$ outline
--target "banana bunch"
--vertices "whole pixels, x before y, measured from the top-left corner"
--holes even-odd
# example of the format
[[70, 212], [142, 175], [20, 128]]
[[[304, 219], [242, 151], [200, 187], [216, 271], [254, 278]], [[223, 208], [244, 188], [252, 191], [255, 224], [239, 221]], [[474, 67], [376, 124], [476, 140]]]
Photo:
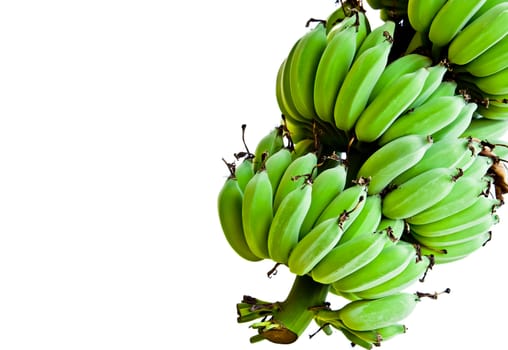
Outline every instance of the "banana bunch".
[[[265, 340], [287, 344], [296, 341], [313, 320], [328, 335], [337, 330], [353, 343], [368, 349], [407, 330], [400, 322], [411, 313], [422, 296], [437, 296], [421, 292], [409, 293], [435, 265], [454, 262], [472, 254], [491, 240], [494, 227], [500, 220], [498, 208], [504, 204], [504, 196], [508, 191], [508, 178], [504, 163], [508, 157], [508, 146], [503, 139], [508, 131], [507, 46], [508, 2], [496, 0], [368, 0], [369, 6], [379, 10], [383, 23], [373, 28], [359, 0], [344, 0], [325, 20], [311, 19], [307, 24], [309, 30], [292, 45], [286, 58], [280, 63], [275, 82], [275, 95], [281, 114], [280, 123], [260, 139], [252, 154], [245, 142], [245, 124], [241, 128], [245, 151], [234, 153], [235, 161], [225, 163], [229, 173], [218, 195], [218, 212], [223, 234], [234, 252], [247, 261], [271, 260], [275, 265], [267, 274], [272, 275], [282, 264], [296, 277], [285, 301], [269, 302], [246, 296], [237, 304], [238, 322], [253, 322], [250, 327], [258, 331], [250, 342]], [[331, 294], [342, 297], [348, 302], [342, 309], [330, 310], [326, 297]]]

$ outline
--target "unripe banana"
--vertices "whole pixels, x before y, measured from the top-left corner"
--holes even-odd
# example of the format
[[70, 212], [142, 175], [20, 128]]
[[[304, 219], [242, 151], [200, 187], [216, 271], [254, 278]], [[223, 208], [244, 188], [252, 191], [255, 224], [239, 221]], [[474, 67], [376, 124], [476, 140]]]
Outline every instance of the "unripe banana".
[[429, 72], [426, 68], [421, 68], [416, 71], [405, 74], [396, 81], [390, 86], [380, 92], [376, 98], [362, 111], [358, 118], [355, 128], [355, 133], [359, 141], [372, 142], [379, 138], [408, 108], [419, 95], [424, 85]]
[[460, 113], [465, 103], [464, 98], [458, 95], [456, 96], [442, 97], [421, 105], [401, 116], [385, 129], [378, 142], [382, 145], [396, 138], [409, 134], [432, 135], [454, 121]]
[[254, 172], [257, 172], [261, 168], [264, 161], [273, 154], [279, 150], [284, 147], [283, 129], [280, 125], [270, 130], [269, 133], [262, 137], [258, 143], [255, 150], [253, 162]]
[[490, 220], [489, 216], [494, 214], [495, 210], [499, 207], [500, 203], [499, 200], [483, 196], [480, 196], [476, 199], [475, 199], [473, 204], [458, 212], [440, 220], [420, 225], [411, 225], [411, 229], [419, 235], [427, 237], [435, 237], [455, 233], [469, 228], [485, 220]]
[[408, 218], [405, 220], [411, 224], [418, 225], [427, 224], [433, 222], [438, 221], [463, 210], [474, 203], [476, 198], [486, 192], [489, 188], [493, 180], [489, 177], [477, 178], [469, 176], [462, 176], [457, 181], [448, 195], [432, 206], [414, 216]]
[[437, 88], [429, 97], [426, 102], [429, 102], [437, 98], [447, 96], [452, 96], [456, 95], [457, 86], [457, 82], [452, 80], [443, 80]]
[[218, 195], [218, 211], [220, 223], [224, 234], [227, 241], [233, 250], [241, 257], [249, 261], [258, 261], [262, 259], [255, 255], [248, 246], [244, 236], [242, 218], [242, 208], [243, 194], [238, 184], [237, 180], [233, 177], [229, 177], [225, 182]]
[[457, 179], [461, 176], [461, 172], [455, 169], [445, 168], [433, 168], [422, 173], [414, 177], [399, 185], [393, 190], [386, 194], [383, 200], [383, 213], [386, 217], [396, 219], [405, 219], [415, 215], [430, 207], [445, 197], [452, 189]]
[[383, 42], [388, 42], [392, 40], [395, 32], [396, 25], [394, 21], [385, 21], [378, 26], [374, 28], [366, 35], [361, 43], [361, 45], [357, 45], [357, 51], [355, 56], [355, 60], [367, 50], [376, 46]]
[[[348, 131], [352, 129], [357, 119], [367, 104], [372, 89], [374, 85], [379, 78], [386, 65], [391, 47], [391, 43], [385, 40], [364, 52], [356, 58], [344, 80], [342, 85], [338, 93], [334, 109], [334, 118], [336, 127], [341, 130]], [[374, 33], [372, 31], [365, 40]]]
[[376, 230], [379, 232], [381, 231], [385, 231], [390, 239], [386, 242], [386, 246], [395, 243], [399, 241], [406, 230], [406, 222], [402, 219], [391, 219], [383, 216]]
[[461, 136], [464, 137], [472, 137], [477, 138], [483, 140], [495, 139], [499, 139], [504, 137], [508, 131], [508, 120], [496, 120], [484, 118], [475, 119], [473, 118], [470, 124], [466, 130]]
[[244, 191], [247, 184], [252, 178], [255, 174], [252, 156], [246, 156], [238, 166], [235, 165], [234, 176], [237, 180], [241, 190]]
[[435, 168], [449, 168], [453, 169], [458, 168], [462, 168], [466, 165], [474, 160], [475, 152], [473, 141], [466, 138], [449, 138], [432, 143], [426, 151], [421, 159], [407, 170], [402, 173], [393, 180], [393, 184], [400, 184], [428, 170]]
[[[371, 30], [369, 21], [365, 13], [356, 9], [351, 8], [348, 10], [346, 10], [346, 17], [342, 21], [338, 22], [334, 25], [330, 26], [330, 18], [326, 20], [327, 34], [328, 41], [330, 40], [337, 34], [341, 31], [349, 29], [354, 29], [356, 33], [355, 44], [355, 51], [360, 47], [364, 40]], [[349, 4], [344, 3], [343, 7], [349, 6]]]
[[359, 183], [347, 188], [338, 194], [325, 208], [314, 224], [317, 225], [326, 220], [332, 218], [344, 216], [348, 219], [343, 221], [342, 226], [345, 231], [348, 228], [362, 210], [367, 196], [366, 184]]
[[340, 243], [327, 254], [311, 271], [311, 275], [314, 280], [320, 283], [329, 284], [346, 277], [365, 266], [377, 257], [382, 251], [386, 241], [389, 239], [385, 232], [373, 232], [356, 236], [344, 243]]
[[398, 293], [374, 300], [360, 300], [351, 302], [344, 306], [340, 311], [340, 320], [349, 328], [353, 330], [364, 331], [386, 327], [401, 321], [410, 315], [413, 311], [417, 303], [420, 299], [417, 295], [410, 293]]
[[482, 115], [482, 117], [489, 119], [498, 120], [508, 120], [508, 100], [505, 102], [494, 101], [490, 100], [487, 107], [482, 105], [478, 107], [478, 113]]
[[377, 97], [381, 91], [387, 89], [401, 77], [405, 74], [414, 72], [422, 68], [430, 67], [432, 65], [432, 61], [430, 57], [416, 53], [412, 53], [399, 57], [387, 65], [377, 82], [372, 91], [369, 99], [369, 103]]
[[490, 157], [479, 155], [477, 155], [472, 163], [464, 172], [464, 177], [470, 177], [474, 178], [479, 179], [483, 178], [494, 163], [493, 159]]
[[382, 203], [380, 194], [368, 195], [365, 201], [365, 203], [360, 213], [344, 232], [338, 244], [343, 244], [357, 236], [365, 234], [370, 234], [376, 231], [382, 216]]
[[442, 63], [426, 68], [428, 71], [428, 75], [426, 78], [420, 93], [418, 96], [409, 107], [409, 109], [419, 106], [427, 101], [429, 97], [433, 95], [436, 90], [441, 84], [445, 75], [448, 70], [445, 64]]
[[487, 0], [483, 5], [473, 16], [470, 21], [471, 22], [475, 20], [493, 7], [501, 3], [503, 3], [507, 1], [505, 0]]
[[328, 42], [319, 62], [316, 73], [314, 85], [314, 104], [316, 112], [320, 119], [326, 122], [334, 123], [333, 113], [338, 92], [351, 66], [356, 50], [356, 38], [357, 34], [355, 28], [347, 28], [334, 35]]
[[311, 123], [308, 119], [300, 115], [295, 106], [291, 93], [289, 83], [289, 62], [294, 54], [297, 42], [292, 47], [287, 57], [281, 63], [277, 72], [275, 88], [277, 103], [282, 114], [287, 120], [292, 121], [295, 125], [307, 127]]
[[275, 212], [268, 235], [268, 252], [271, 259], [278, 263], [287, 264], [290, 252], [298, 242], [300, 229], [301, 225], [311, 203], [311, 199], [312, 185], [308, 184], [304, 184], [296, 188], [286, 195]]
[[361, 268], [345, 277], [334, 282], [333, 285], [335, 289], [342, 292], [353, 293], [371, 288], [379, 285], [400, 274], [412, 260], [416, 259], [417, 253], [414, 246], [401, 240], [396, 244], [386, 245], [380, 253], [371, 261]]
[[459, 65], [465, 65], [472, 61], [498, 42], [508, 33], [508, 2], [503, 2], [493, 7], [467, 25], [451, 42], [448, 48], [448, 58], [451, 63]]
[[467, 129], [471, 123], [473, 116], [476, 111], [478, 107], [477, 103], [469, 102], [464, 105], [462, 109], [456, 118], [452, 122], [436, 132], [432, 135], [435, 141], [443, 140], [448, 139], [459, 138]]
[[267, 173], [271, 183], [273, 193], [276, 193], [280, 182], [284, 173], [291, 163], [293, 159], [292, 158], [292, 151], [288, 148], [282, 148], [269, 157], [266, 161], [264, 167]]
[[407, 9], [409, 22], [414, 29], [418, 32], [427, 33], [431, 25], [432, 21], [440, 9], [448, 0], [429, 0], [425, 1], [419, 0], [408, 0], [408, 5]]
[[329, 251], [333, 249], [340, 239], [343, 232], [342, 225], [342, 218], [331, 218], [320, 223], [312, 228], [310, 232], [303, 237], [294, 247], [294, 248], [290, 253], [287, 264], [291, 272], [297, 275], [304, 275], [310, 272], [314, 266], [318, 264], [321, 260]]
[[431, 42], [438, 47], [443, 47], [449, 44], [458, 33], [466, 26], [468, 22], [487, 0], [464, 1], [462, 0], [447, 0], [434, 17], [430, 26], [428, 35]]
[[464, 69], [473, 75], [479, 77], [483, 77], [492, 75], [504, 69], [508, 68], [508, 36], [506, 36], [476, 58], [463, 67]]
[[371, 155], [367, 159], [360, 168], [358, 172], [358, 177], [370, 178], [368, 189], [368, 195], [377, 194], [384, 190], [398, 176], [412, 167], [420, 161], [428, 149], [432, 147], [432, 138], [420, 135], [406, 135], [386, 144], [381, 147]]
[[267, 243], [268, 235], [273, 218], [273, 189], [267, 171], [263, 169], [256, 173], [246, 186], [243, 198], [242, 207], [242, 218], [244, 234], [247, 243], [251, 251], [257, 256], [263, 258], [269, 258]]
[[318, 218], [324, 210], [337, 195], [344, 190], [347, 175], [345, 166], [341, 163], [337, 161], [336, 165], [321, 172], [316, 176], [313, 182], [312, 197], [311, 205], [302, 224], [300, 234], [300, 239], [310, 231]]
[[[493, 95], [503, 95], [508, 94], [508, 67], [491, 75], [482, 77], [473, 77], [472, 80], [476, 86], [482, 90], [482, 92]], [[508, 18], [508, 9], [507, 11], [507, 20]]]
[[422, 253], [427, 254], [431, 254], [434, 256], [434, 260], [436, 264], [442, 264], [456, 261], [464, 258], [468, 256], [482, 247], [491, 239], [491, 232], [485, 232], [468, 241], [447, 247], [445, 251], [443, 252], [436, 251], [436, 249], [432, 249], [422, 246], [421, 249]]
[[301, 187], [305, 182], [307, 177], [311, 176], [315, 172], [315, 168], [317, 164], [317, 157], [315, 153], [306, 153], [293, 160], [289, 166], [286, 169], [280, 181], [274, 197], [274, 210], [275, 212], [286, 196], [295, 189]]
[[355, 295], [363, 299], [378, 299], [400, 292], [412, 285], [423, 277], [431, 265], [431, 261], [428, 256], [423, 255], [420, 259], [416, 259], [410, 262], [407, 266], [401, 273], [381, 284], [365, 290], [355, 292]]

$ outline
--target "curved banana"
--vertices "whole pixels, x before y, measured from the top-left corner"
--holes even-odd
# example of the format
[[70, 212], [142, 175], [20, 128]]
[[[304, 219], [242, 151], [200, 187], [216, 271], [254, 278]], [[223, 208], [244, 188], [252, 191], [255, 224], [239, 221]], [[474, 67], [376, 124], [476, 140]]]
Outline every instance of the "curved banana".
[[381, 252], [385, 246], [385, 244], [389, 239], [385, 231], [368, 233], [356, 236], [344, 243], [340, 243], [326, 255], [321, 260], [311, 271], [311, 276], [316, 282], [324, 284], [329, 284], [346, 277], [365, 266], [376, 258]]
[[396, 188], [386, 194], [383, 199], [383, 213], [386, 217], [394, 219], [405, 219], [414, 216], [433, 205], [449, 194], [458, 178], [460, 178], [462, 172], [455, 169], [445, 168], [433, 168], [418, 175], [397, 186]]
[[364, 52], [371, 48], [378, 46], [380, 43], [392, 41], [395, 31], [396, 25], [394, 21], [385, 21], [378, 26], [374, 28], [366, 35], [364, 39], [361, 43], [361, 45], [357, 45], [357, 51], [355, 56], [355, 60], [361, 56]]
[[427, 247], [423, 246], [421, 248], [422, 253], [427, 254], [431, 254], [434, 256], [434, 260], [436, 264], [442, 264], [451, 262], [456, 261], [462, 259], [476, 251], [485, 245], [491, 238], [491, 232], [489, 231], [483, 233], [468, 241], [454, 245], [448, 246], [445, 250], [440, 252], [435, 249], [425, 248]]
[[355, 219], [344, 232], [338, 244], [343, 244], [357, 236], [365, 234], [370, 234], [375, 232], [381, 220], [382, 214], [382, 204], [381, 197], [378, 193], [374, 195], [368, 195], [366, 198], [365, 203], [361, 211]]
[[377, 299], [392, 295], [402, 291], [415, 283], [423, 277], [433, 262], [431, 260], [428, 256], [423, 255], [420, 259], [416, 259], [410, 262], [403, 271], [394, 277], [379, 285], [365, 290], [355, 292], [355, 295], [363, 299]]
[[407, 135], [387, 143], [370, 155], [360, 168], [358, 172], [358, 177], [370, 178], [368, 189], [369, 195], [381, 193], [396, 178], [419, 162], [424, 156], [427, 150], [432, 147], [432, 138], [420, 135]]
[[436, 98], [430, 102], [421, 105], [401, 116], [390, 125], [381, 134], [378, 143], [382, 145], [396, 138], [409, 134], [432, 135], [454, 121], [460, 113], [465, 103], [464, 99], [461, 95]]
[[425, 68], [421, 68], [413, 72], [406, 73], [388, 87], [380, 92], [378, 96], [354, 119], [356, 121], [355, 130], [355, 134], [359, 141], [372, 142], [381, 137], [386, 130], [403, 114], [420, 94], [430, 72]]
[[314, 107], [314, 94], [313, 90], [317, 67], [322, 54], [327, 44], [326, 34], [326, 30], [323, 23], [318, 23], [314, 28], [309, 31], [299, 40], [294, 52], [289, 62], [289, 85], [293, 101], [298, 112], [303, 116], [309, 119], [313, 119], [317, 117]]
[[340, 319], [349, 329], [360, 331], [366, 331], [386, 327], [398, 323], [410, 315], [413, 311], [420, 299], [416, 294], [399, 292], [382, 298], [371, 300], [360, 300], [350, 302], [340, 309], [339, 314]]
[[391, 244], [395, 243], [399, 241], [406, 230], [406, 222], [402, 219], [391, 219], [383, 216], [377, 228], [377, 231], [385, 231], [390, 239], [386, 243], [387, 246]]
[[264, 168], [267, 173], [271, 183], [273, 193], [276, 193], [280, 182], [284, 173], [289, 166], [292, 162], [293, 158], [292, 153], [290, 149], [285, 147], [276, 152], [272, 155], [265, 161]]
[[448, 195], [432, 206], [411, 217], [407, 218], [406, 221], [411, 224], [418, 225], [427, 224], [433, 222], [438, 221], [463, 210], [474, 203], [476, 198], [486, 192], [490, 187], [493, 181], [490, 177], [477, 178], [470, 176], [462, 176], [457, 181]]
[[478, 114], [483, 115], [481, 116], [488, 119], [499, 120], [508, 120], [508, 102], [502, 102], [490, 100], [487, 106], [480, 105], [478, 109]]
[[494, 160], [490, 157], [484, 156], [480, 154], [475, 157], [475, 158], [471, 165], [464, 170], [464, 177], [470, 177], [480, 179], [487, 175], [488, 171], [494, 163]]
[[464, 67], [465, 70], [474, 76], [481, 77], [492, 75], [504, 69], [508, 68], [508, 36], [506, 36], [484, 52], [466, 65]]
[[220, 223], [224, 234], [227, 241], [233, 250], [241, 257], [249, 261], [258, 261], [262, 259], [257, 256], [251, 251], [246, 242], [243, 230], [242, 213], [243, 194], [235, 177], [230, 176], [225, 182], [218, 195], [218, 211]]
[[458, 65], [465, 65], [474, 60], [503, 38], [508, 32], [508, 2], [503, 2], [493, 7], [471, 22], [450, 42], [448, 49], [448, 58], [451, 63]]
[[[470, 78], [476, 86], [482, 90], [482, 92], [493, 95], [504, 95], [508, 94], [508, 67], [491, 75], [482, 77], [476, 77]], [[507, 19], [508, 21], [508, 14]]]
[[428, 35], [431, 42], [438, 47], [443, 47], [449, 44], [458, 33], [466, 26], [468, 22], [479, 9], [485, 4], [486, 0], [465, 1], [461, 0], [447, 0], [434, 17], [430, 26]]
[[500, 139], [504, 137], [508, 131], [508, 120], [496, 120], [484, 118], [479, 118], [477, 119], [473, 118], [470, 124], [466, 130], [461, 136], [464, 137], [472, 137], [477, 138], [483, 140], [496, 139]]
[[429, 102], [437, 98], [447, 96], [452, 96], [456, 95], [457, 86], [457, 82], [453, 80], [443, 80], [437, 88], [429, 97], [425, 102]]
[[436, 90], [441, 84], [445, 75], [448, 70], [445, 64], [440, 63], [426, 68], [429, 74], [426, 78], [423, 86], [419, 95], [418, 96], [409, 107], [409, 109], [417, 107], [426, 102], [429, 97], [433, 95]]
[[355, 27], [351, 27], [341, 31], [333, 36], [328, 42], [319, 62], [316, 72], [314, 84], [313, 97], [315, 110], [320, 119], [326, 122], [334, 123], [333, 113], [338, 92], [351, 66], [356, 50], [356, 39], [357, 33]]
[[449, 168], [451, 169], [460, 168], [464, 169], [466, 165], [473, 161], [476, 154], [476, 149], [474, 148], [473, 141], [467, 138], [448, 138], [432, 143], [425, 152], [421, 159], [405, 171], [391, 181], [396, 185], [401, 184], [426, 171], [435, 168]]
[[434, 18], [440, 9], [448, 0], [408, 0], [407, 10], [409, 23], [417, 32], [427, 33], [429, 29]]
[[345, 166], [342, 163], [338, 162], [335, 166], [324, 170], [317, 175], [313, 181], [312, 190], [312, 199], [311, 204], [302, 224], [300, 232], [300, 240], [313, 228], [316, 221], [323, 211], [338, 194], [343, 191], [345, 187], [347, 174]]
[[326, 220], [315, 226], [300, 240], [298, 242], [291, 251], [287, 263], [289, 271], [297, 275], [304, 275], [310, 272], [315, 265], [317, 265], [326, 254], [333, 249], [340, 239], [343, 232], [341, 218], [333, 218]]
[[[336, 127], [347, 132], [352, 129], [358, 117], [367, 104], [372, 89], [387, 64], [388, 57], [392, 44], [385, 40], [364, 52], [355, 59], [339, 90], [334, 108], [334, 118]], [[366, 40], [375, 32], [373, 31], [367, 36]]]
[[269, 258], [267, 243], [268, 234], [273, 218], [273, 191], [270, 179], [266, 170], [262, 169], [255, 174], [252, 179], [248, 182], [244, 192], [242, 207], [242, 217], [244, 236], [247, 243], [251, 251], [257, 256], [263, 258]]
[[473, 102], [469, 102], [464, 105], [462, 109], [456, 118], [449, 124], [445, 126], [436, 132], [432, 135], [435, 141], [449, 139], [458, 138], [466, 131], [470, 124], [472, 120], [474, 113], [478, 110], [478, 105]]
[[282, 126], [277, 126], [269, 131], [266, 135], [261, 138], [257, 145], [254, 153], [254, 157], [253, 162], [254, 172], [257, 172], [262, 166], [265, 160], [273, 154], [279, 150], [284, 147], [284, 143], [283, 130]]
[[338, 195], [330, 201], [316, 220], [314, 225], [317, 225], [326, 220], [331, 218], [344, 217], [342, 224], [343, 231], [347, 229], [359, 214], [362, 210], [366, 200], [367, 194], [366, 184], [356, 184], [338, 193]]
[[471, 22], [475, 20], [493, 7], [501, 3], [503, 3], [507, 1], [505, 0], [487, 0], [484, 4], [473, 16], [470, 21], [472, 21]]
[[305, 153], [292, 161], [286, 169], [280, 181], [274, 196], [273, 203], [274, 212], [279, 206], [286, 196], [295, 189], [301, 187], [306, 182], [306, 178], [310, 177], [314, 174], [317, 163], [317, 157], [315, 153]]
[[254, 175], [255, 174], [253, 162], [253, 156], [246, 156], [239, 165], [235, 166], [234, 176], [237, 180], [241, 190], [244, 191], [247, 184]]
[[432, 66], [432, 61], [430, 57], [421, 54], [411, 53], [400, 57], [389, 63], [384, 70], [374, 87], [369, 98], [369, 103], [377, 97], [381, 91], [391, 88], [389, 87], [405, 74], [414, 72], [422, 68], [426, 68]]
[[495, 210], [501, 205], [499, 200], [483, 196], [480, 196], [474, 200], [473, 204], [458, 212], [437, 221], [419, 225], [411, 225], [411, 229], [419, 235], [427, 237], [435, 237], [455, 233], [469, 228], [485, 220], [489, 221], [490, 220], [489, 216], [494, 215]]
[[278, 263], [287, 264], [290, 252], [294, 248], [298, 241], [299, 237], [300, 228], [306, 213], [311, 203], [311, 199], [312, 185], [308, 184], [303, 184], [296, 188], [285, 196], [275, 213], [269, 231], [267, 240], [268, 252], [271, 259]]
[[417, 251], [413, 245], [400, 240], [397, 244], [386, 245], [380, 253], [371, 261], [361, 268], [343, 278], [333, 282], [334, 288], [340, 292], [353, 293], [377, 286], [400, 274], [412, 260], [416, 259], [417, 255]]

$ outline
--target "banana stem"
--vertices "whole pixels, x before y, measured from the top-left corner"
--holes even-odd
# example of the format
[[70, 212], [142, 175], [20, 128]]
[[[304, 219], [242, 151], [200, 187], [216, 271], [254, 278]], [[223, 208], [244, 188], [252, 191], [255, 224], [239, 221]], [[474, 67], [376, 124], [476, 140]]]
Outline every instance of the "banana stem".
[[326, 297], [330, 286], [318, 283], [308, 276], [296, 276], [291, 289], [285, 301], [278, 304], [278, 307], [273, 310], [271, 319], [257, 323], [252, 325], [253, 328], [257, 328], [262, 337], [274, 343], [283, 344], [289, 344], [295, 342], [298, 338], [305, 330], [314, 318], [314, 314], [313, 307], [324, 305]]

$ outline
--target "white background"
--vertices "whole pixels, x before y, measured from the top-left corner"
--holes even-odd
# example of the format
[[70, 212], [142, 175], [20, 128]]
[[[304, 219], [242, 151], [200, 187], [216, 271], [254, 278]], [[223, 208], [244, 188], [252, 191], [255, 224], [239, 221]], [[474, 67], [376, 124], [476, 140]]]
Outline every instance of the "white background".
[[[333, 0], [183, 1], [18, 1], [2, 2], [0, 12], [0, 349], [192, 349], [196, 348], [275, 349], [284, 347], [266, 342], [250, 345], [247, 339], [255, 333], [245, 324], [236, 324], [235, 304], [246, 294], [269, 300], [282, 300], [289, 289], [292, 277], [282, 267], [272, 280], [265, 275], [272, 266], [269, 262], [249, 263], [236, 256], [223, 238], [216, 214], [216, 196], [228, 172], [221, 159], [233, 160], [233, 153], [242, 150], [240, 125], [247, 123], [247, 141], [253, 149], [260, 137], [278, 123], [279, 113], [275, 100], [274, 81], [277, 68], [295, 40], [306, 31], [304, 24], [309, 17], [323, 18], [336, 7]], [[435, 267], [419, 290], [431, 292], [451, 288], [452, 293], [435, 300], [425, 299], [405, 322], [409, 332], [383, 344], [385, 349], [451, 349], [466, 348], [499, 349], [505, 342], [504, 318], [508, 310], [504, 284], [508, 241], [503, 223], [496, 226], [492, 243], [461, 262]], [[309, 341], [307, 334], [289, 348], [349, 349], [349, 342], [338, 332], [330, 337], [320, 334]], [[377, 13], [368, 11], [373, 24], [377, 22]], [[340, 306], [341, 300], [335, 299], [331, 306]]]

